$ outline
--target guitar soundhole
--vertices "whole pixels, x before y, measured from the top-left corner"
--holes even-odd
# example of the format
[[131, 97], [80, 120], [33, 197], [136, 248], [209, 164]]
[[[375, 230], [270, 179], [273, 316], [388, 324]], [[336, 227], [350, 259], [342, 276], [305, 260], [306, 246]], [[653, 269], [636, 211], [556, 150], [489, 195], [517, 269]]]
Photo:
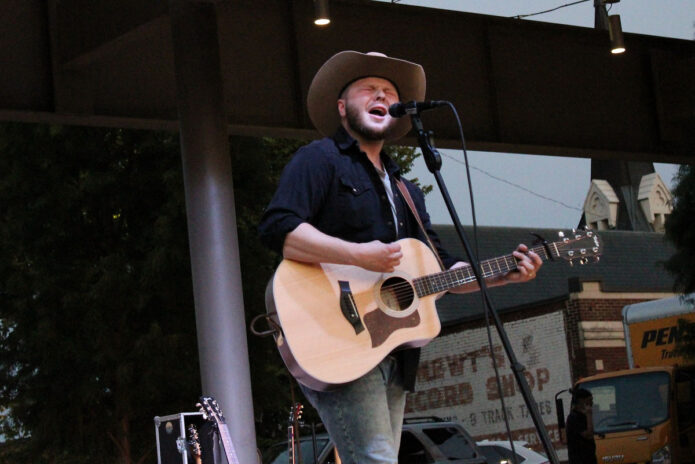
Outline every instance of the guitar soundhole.
[[382, 284], [380, 291], [380, 295], [381, 299], [388, 308], [393, 310], [400, 311], [410, 307], [414, 299], [414, 292], [412, 287], [409, 282], [402, 278], [396, 277], [392, 277], [385, 280]]

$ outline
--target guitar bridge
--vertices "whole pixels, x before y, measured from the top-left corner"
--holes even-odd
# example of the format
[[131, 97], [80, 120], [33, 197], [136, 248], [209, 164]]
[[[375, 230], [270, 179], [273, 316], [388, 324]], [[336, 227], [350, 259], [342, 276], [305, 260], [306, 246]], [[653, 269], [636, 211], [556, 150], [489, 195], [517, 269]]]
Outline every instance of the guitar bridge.
[[340, 289], [340, 304], [341, 310], [345, 318], [352, 326], [356, 334], [360, 333], [365, 329], [361, 319], [357, 310], [356, 304], [348, 281], [338, 281]]

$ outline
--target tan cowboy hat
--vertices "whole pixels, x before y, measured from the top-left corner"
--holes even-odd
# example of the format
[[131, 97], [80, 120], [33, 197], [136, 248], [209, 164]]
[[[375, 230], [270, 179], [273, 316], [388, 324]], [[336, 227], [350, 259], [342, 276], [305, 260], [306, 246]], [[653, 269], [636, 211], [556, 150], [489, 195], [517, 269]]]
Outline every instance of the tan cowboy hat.
[[[355, 51], [343, 51], [336, 54], [326, 61], [315, 75], [308, 92], [307, 101], [307, 107], [310, 118], [317, 129], [324, 135], [332, 135], [340, 124], [340, 118], [337, 107], [337, 101], [342, 90], [350, 83], [358, 79], [366, 77], [377, 77], [384, 78], [390, 81], [396, 86], [401, 101], [424, 100], [426, 85], [424, 69], [418, 64], [403, 60], [389, 57], [381, 53], [376, 52], [362, 53]], [[389, 139], [394, 140], [403, 137], [411, 128], [411, 122], [409, 116], [398, 119]]]

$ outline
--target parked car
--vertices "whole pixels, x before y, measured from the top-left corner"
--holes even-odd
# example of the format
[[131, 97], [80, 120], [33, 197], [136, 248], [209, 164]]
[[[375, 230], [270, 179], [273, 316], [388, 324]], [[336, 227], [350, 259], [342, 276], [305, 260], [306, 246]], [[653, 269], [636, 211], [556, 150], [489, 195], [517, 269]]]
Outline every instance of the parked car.
[[[408, 419], [404, 422], [398, 460], [399, 464], [426, 464], [445, 463], [474, 464], [487, 464], [485, 457], [472, 438], [460, 424], [445, 421], [433, 417]], [[301, 449], [301, 460], [303, 464], [336, 464], [334, 445], [326, 433], [316, 434], [315, 446], [316, 454], [314, 450], [314, 443], [310, 433], [305, 433], [300, 437]], [[263, 464], [287, 464], [289, 460], [288, 443], [282, 442], [274, 445], [264, 453]]]
[[489, 464], [550, 464], [548, 458], [540, 453], [528, 448], [528, 443], [524, 441], [514, 441], [514, 450], [516, 454], [516, 460], [513, 460], [514, 455], [509, 441], [491, 441], [486, 440], [482, 441], [478, 441], [477, 444], [481, 451], [486, 457]]

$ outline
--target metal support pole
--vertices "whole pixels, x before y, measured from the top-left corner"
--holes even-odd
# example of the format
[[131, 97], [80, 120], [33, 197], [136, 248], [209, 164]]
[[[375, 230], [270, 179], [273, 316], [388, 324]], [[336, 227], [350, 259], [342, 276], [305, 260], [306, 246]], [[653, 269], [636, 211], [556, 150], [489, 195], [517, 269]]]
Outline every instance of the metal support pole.
[[235, 450], [241, 463], [255, 463], [257, 459], [250, 377], [245, 325], [229, 144], [223, 105], [223, 87], [221, 75], [215, 3], [190, 0], [169, 0], [176, 79], [188, 226], [203, 394], [215, 397], [226, 417]]

